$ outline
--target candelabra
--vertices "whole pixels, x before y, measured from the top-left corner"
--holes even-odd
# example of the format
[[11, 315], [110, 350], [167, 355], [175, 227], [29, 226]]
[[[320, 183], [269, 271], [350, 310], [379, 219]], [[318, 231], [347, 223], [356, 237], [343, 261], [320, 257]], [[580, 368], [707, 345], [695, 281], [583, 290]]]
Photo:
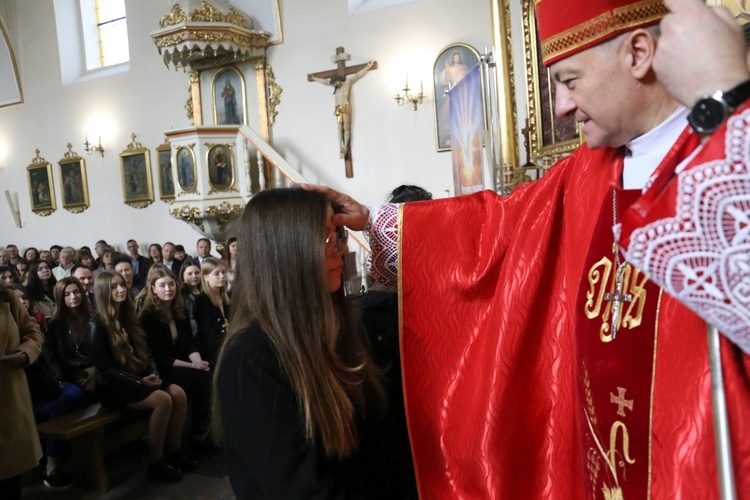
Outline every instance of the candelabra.
[[398, 106], [402, 106], [406, 103], [413, 104], [413, 108], [415, 111], [418, 109], [418, 105], [422, 103], [424, 98], [423, 87], [422, 81], [420, 84], [420, 92], [415, 95], [411, 94], [411, 89], [408, 83], [408, 77], [405, 84], [405, 86], [403, 89], [403, 95], [398, 91], [394, 99], [397, 102]]

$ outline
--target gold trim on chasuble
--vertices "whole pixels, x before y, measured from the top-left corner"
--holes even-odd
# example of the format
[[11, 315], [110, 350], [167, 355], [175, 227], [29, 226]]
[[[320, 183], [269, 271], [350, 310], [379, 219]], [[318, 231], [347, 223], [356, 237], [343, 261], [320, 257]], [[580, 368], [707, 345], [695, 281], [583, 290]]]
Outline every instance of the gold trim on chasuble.
[[[541, 43], [542, 57], [544, 61], [578, 49], [613, 32], [625, 30], [629, 28], [643, 25], [659, 19], [668, 12], [662, 0], [643, 0], [643, 1], [607, 12], [595, 18], [582, 23], [549, 38]], [[542, 0], [536, 0], [536, 5]]]
[[[600, 338], [604, 343], [612, 341], [611, 330], [611, 315], [614, 304], [610, 301], [604, 301], [605, 293], [615, 293], [616, 285], [613, 261], [607, 257], [603, 257], [600, 261], [596, 262], [587, 273], [589, 289], [586, 293], [585, 315], [589, 319], [602, 318], [602, 325], [599, 330]], [[632, 301], [627, 306], [620, 309], [617, 321], [617, 329], [624, 328], [632, 329], [641, 325], [647, 297], [645, 286], [648, 278], [638, 269], [627, 263], [623, 275], [623, 293], [632, 295]], [[605, 304], [602, 312], [603, 303]]]

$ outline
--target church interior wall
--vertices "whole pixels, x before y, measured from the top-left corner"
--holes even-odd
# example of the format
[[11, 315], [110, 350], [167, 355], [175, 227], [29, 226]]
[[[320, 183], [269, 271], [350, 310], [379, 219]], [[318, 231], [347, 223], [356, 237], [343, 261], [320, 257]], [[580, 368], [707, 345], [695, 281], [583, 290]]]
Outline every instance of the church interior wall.
[[[490, 3], [485, 0], [424, 0], [351, 17], [344, 0], [280, 0], [284, 42], [268, 48], [268, 61], [283, 92], [272, 134], [272, 144], [309, 182], [324, 183], [372, 204], [383, 200], [394, 186], [404, 183], [420, 184], [441, 198], [453, 192], [450, 152], [436, 152], [432, 66], [438, 53], [450, 43], [467, 43], [480, 51], [491, 44]], [[156, 201], [145, 209], [135, 209], [123, 203], [119, 154], [130, 141], [130, 134], [151, 151], [152, 171], [155, 165], [155, 148], [163, 142], [165, 130], [190, 126], [184, 106], [188, 96], [188, 74], [165, 67], [149, 35], [167, 9], [167, 2], [126, 1], [130, 47], [129, 70], [118, 75], [62, 86], [53, 2], [42, 0], [0, 0], [0, 13], [14, 17], [9, 23], [24, 94], [25, 103], [0, 109], [0, 187], [18, 193], [23, 229], [16, 228], [4, 195], [0, 192], [0, 243], [47, 247], [51, 244], [91, 245], [103, 238], [124, 250], [126, 239], [134, 237], [143, 244], [173, 240], [191, 249], [199, 235], [186, 224], [168, 215], [169, 205], [158, 199], [158, 178], [152, 173]], [[307, 81], [306, 74], [335, 68], [330, 59], [339, 45], [351, 56], [348, 66], [376, 60], [379, 66], [352, 86], [353, 119], [352, 146], [354, 178], [346, 179], [339, 153], [332, 87]], [[89, 184], [90, 208], [79, 215], [62, 209], [58, 161], [64, 155], [68, 141], [85, 158]], [[31, 212], [26, 169], [37, 150], [52, 165], [58, 211], [45, 218]], [[427, 100], [417, 111], [405, 106], [400, 109], [393, 99], [408, 73], [412, 89], [423, 82]], [[98, 121], [105, 151], [104, 158], [83, 152], [84, 130]], [[211, 122], [211, 111], [203, 109], [206, 124]]]

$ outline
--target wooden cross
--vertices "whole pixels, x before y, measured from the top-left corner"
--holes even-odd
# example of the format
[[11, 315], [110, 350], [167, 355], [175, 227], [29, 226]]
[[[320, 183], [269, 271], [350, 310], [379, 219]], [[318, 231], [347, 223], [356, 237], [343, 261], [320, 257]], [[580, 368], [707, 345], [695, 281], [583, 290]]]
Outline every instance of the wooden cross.
[[[321, 83], [334, 87], [335, 101], [335, 115], [337, 119], [339, 131], [340, 157], [345, 160], [346, 170], [346, 175], [349, 179], [353, 176], [350, 141], [351, 131], [351, 109], [350, 96], [351, 86], [366, 73], [371, 70], [377, 69], [377, 61], [351, 66], [346, 66], [346, 61], [350, 59], [350, 55], [345, 53], [343, 47], [336, 47], [336, 53], [331, 59], [338, 67], [332, 70], [323, 71], [307, 75], [308, 81]], [[347, 80], [347, 75], [355, 75]]]
[[618, 409], [617, 414], [625, 417], [626, 415], [624, 409], [626, 408], [633, 411], [634, 400], [626, 400], [625, 397], [626, 389], [621, 387], [617, 387], [618, 391], [618, 395], [616, 396], [610, 392], [610, 403], [618, 404]]

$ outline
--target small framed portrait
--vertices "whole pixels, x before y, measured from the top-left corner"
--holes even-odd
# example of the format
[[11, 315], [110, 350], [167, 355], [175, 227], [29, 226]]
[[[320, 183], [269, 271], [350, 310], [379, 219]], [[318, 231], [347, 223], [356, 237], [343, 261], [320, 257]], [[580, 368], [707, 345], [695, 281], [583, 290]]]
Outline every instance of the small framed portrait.
[[214, 121], [215, 125], [241, 125], [246, 123], [245, 98], [245, 84], [244, 79], [240, 71], [230, 66], [219, 69], [213, 77], [211, 88], [212, 88]]
[[41, 216], [47, 216], [53, 213], [56, 209], [56, 205], [51, 164], [39, 155], [40, 151], [36, 149], [36, 156], [27, 167], [27, 172], [29, 184], [31, 207], [33, 212]]
[[175, 155], [177, 172], [177, 178], [179, 186], [183, 194], [188, 193], [194, 193], [199, 194], [197, 190], [197, 183], [196, 160], [193, 148], [195, 144], [178, 147]]
[[206, 144], [209, 148], [207, 155], [207, 160], [209, 176], [209, 180], [212, 190], [207, 194], [210, 194], [215, 191], [228, 191], [232, 190], [235, 180], [233, 157], [231, 149], [232, 144]]
[[72, 146], [69, 142], [67, 146], [69, 150], [59, 162], [62, 191], [62, 204], [63, 208], [73, 213], [80, 213], [86, 210], [89, 206], [89, 197], [85, 164], [85, 160], [76, 153], [72, 151]]
[[159, 195], [160, 199], [169, 203], [175, 198], [175, 186], [173, 174], [171, 150], [171, 146], [168, 139], [165, 139], [164, 143], [157, 147], [156, 150], [158, 169], [159, 187]]
[[132, 141], [120, 155], [124, 198], [125, 203], [135, 208], [144, 208], [152, 203], [154, 199], [152, 182], [149, 150], [139, 143], [135, 141], [136, 134], [131, 134]]
[[479, 61], [479, 53], [469, 45], [459, 43], [450, 45], [443, 49], [436, 58], [433, 69], [436, 122], [436, 134], [437, 152], [447, 151], [451, 150], [450, 137], [450, 101], [449, 96], [446, 92], [460, 81]]

